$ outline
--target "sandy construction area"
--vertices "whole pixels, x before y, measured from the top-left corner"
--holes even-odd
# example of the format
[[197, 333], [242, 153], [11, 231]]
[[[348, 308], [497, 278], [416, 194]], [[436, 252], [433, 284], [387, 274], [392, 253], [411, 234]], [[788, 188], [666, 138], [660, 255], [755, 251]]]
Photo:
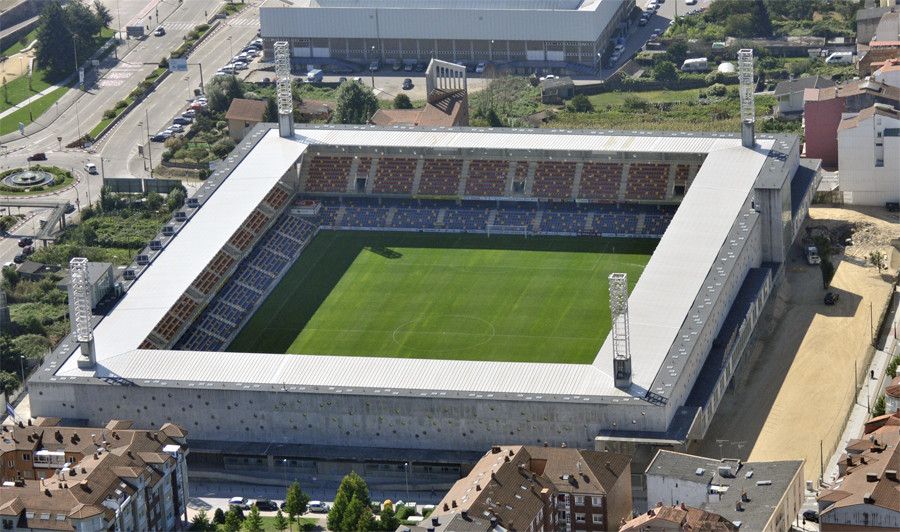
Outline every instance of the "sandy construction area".
[[0, 78], [5, 78], [7, 83], [23, 75], [27, 75], [30, 64], [34, 56], [34, 50], [26, 52], [22, 52], [15, 54], [8, 58], [0, 64]]
[[824, 228], [837, 235], [850, 230], [854, 242], [836, 262], [837, 270], [829, 290], [840, 294], [840, 301], [834, 307], [823, 304], [824, 291], [819, 268], [807, 265], [798, 244], [792, 250], [787, 264], [786, 279], [773, 306], [761, 319], [759, 336], [735, 378], [735, 388], [727, 392], [705, 439], [694, 451], [714, 458], [722, 455], [754, 460], [806, 459], [805, 479], [817, 479], [820, 475], [820, 453], [826, 460], [835, 449], [856, 394], [857, 383], [864, 382], [869, 360], [872, 330], [887, 305], [892, 287], [887, 273], [881, 274], [863, 259], [874, 249], [880, 249], [893, 256], [893, 270], [900, 262], [899, 253], [891, 250], [890, 241], [900, 237], [900, 226], [884, 209], [858, 210], [827, 208], [813, 208], [806, 226]]

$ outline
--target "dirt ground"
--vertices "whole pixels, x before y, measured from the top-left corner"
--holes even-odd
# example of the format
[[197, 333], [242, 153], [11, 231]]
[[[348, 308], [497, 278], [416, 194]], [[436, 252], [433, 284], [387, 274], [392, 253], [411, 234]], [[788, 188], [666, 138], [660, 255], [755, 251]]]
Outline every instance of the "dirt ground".
[[834, 235], [852, 234], [853, 244], [835, 257], [837, 269], [829, 290], [841, 295], [837, 306], [823, 305], [824, 290], [819, 268], [807, 265], [798, 244], [792, 249], [786, 267], [786, 278], [771, 309], [762, 318], [758, 326], [763, 328], [751, 352], [747, 353], [735, 380], [734, 389], [728, 391], [703, 442], [693, 451], [711, 457], [727, 456], [753, 460], [806, 459], [805, 479], [817, 479], [820, 475], [820, 455], [827, 459], [835, 449], [857, 390], [856, 382], [864, 382], [871, 353], [872, 330], [888, 303], [892, 287], [889, 275], [874, 268], [865, 259], [872, 250], [879, 249], [892, 259], [891, 271], [896, 272], [900, 262], [900, 254], [889, 243], [900, 236], [900, 223], [882, 208], [862, 209], [812, 208], [805, 228], [824, 227]]
[[34, 50], [26, 52], [21, 52], [13, 55], [0, 64], [0, 78], [5, 79], [7, 83], [23, 75], [27, 74], [30, 63], [34, 56]]

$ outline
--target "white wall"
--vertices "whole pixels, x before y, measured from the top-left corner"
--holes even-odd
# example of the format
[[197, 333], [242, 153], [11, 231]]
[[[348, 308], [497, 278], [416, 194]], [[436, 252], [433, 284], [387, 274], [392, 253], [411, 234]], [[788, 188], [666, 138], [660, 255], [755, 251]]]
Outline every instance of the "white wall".
[[[875, 505], [867, 504], [859, 504], [855, 505], [836, 509], [822, 513], [821, 520], [822, 524], [837, 525], [852, 525], [874, 527], [880, 527], [885, 530], [900, 530], [900, 512], [892, 511]], [[834, 529], [834, 525], [830, 528]]]
[[889, 72], [883, 72], [881, 68], [873, 73], [872, 78], [876, 81], [897, 87], [900, 87], [900, 70], [895, 69]]
[[682, 503], [694, 507], [700, 507], [708, 502], [708, 492], [707, 480], [710, 476], [708, 471], [697, 477], [699, 482], [690, 482], [683, 479], [670, 477], [664, 475], [646, 474], [647, 490], [647, 505], [652, 508], [657, 502], [661, 502], [665, 505], [676, 505]]
[[[886, 136], [878, 138], [878, 134], [889, 128], [900, 128], [900, 120], [885, 116], [875, 115], [874, 117], [864, 120], [856, 127], [838, 131], [839, 179], [839, 185], [846, 203], [861, 205], [882, 205], [886, 202], [900, 202], [900, 136]], [[883, 158], [883, 166], [876, 166], [876, 157]], [[879, 148], [877, 140], [883, 141], [883, 149]]]

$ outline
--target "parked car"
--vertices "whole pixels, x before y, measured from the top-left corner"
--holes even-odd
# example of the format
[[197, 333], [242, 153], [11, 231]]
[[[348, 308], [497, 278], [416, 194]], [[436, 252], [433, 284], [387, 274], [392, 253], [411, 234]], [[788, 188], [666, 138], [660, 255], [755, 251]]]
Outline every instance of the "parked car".
[[821, 259], [816, 246], [808, 246], [805, 250], [806, 261], [810, 265], [817, 265], [821, 263]]
[[656, 29], [651, 33], [650, 38], [650, 40], [653, 40], [657, 38], [661, 35], [662, 31], [661, 29]]
[[[184, 126], [176, 122], [172, 124], [168, 129], [174, 133], [184, 133]], [[178, 120], [177, 117], [176, 120]]]
[[183, 131], [183, 126], [190, 125], [193, 121], [193, 119], [188, 117], [180, 116], [178, 117], [177, 117], [173, 120], [173, 124], [180, 127]]
[[835, 305], [839, 300], [839, 293], [829, 292], [824, 296], [824, 304], [830, 306]]
[[231, 506], [237, 507], [243, 510], [249, 510], [250, 507], [247, 501], [242, 497], [233, 497], [229, 499], [228, 505]]
[[402, 89], [405, 90], [410, 90], [413, 88], [413, 84], [411, 79], [409, 78], [405, 78], [402, 84]]
[[22, 254], [26, 256], [28, 256], [32, 255], [35, 251], [34, 247], [32, 246], [27, 246], [22, 249]]
[[402, 68], [402, 63], [398, 61], [395, 61], [392, 66], [392, 70], [395, 71], [400, 71]]
[[18, 240], [18, 246], [22, 248], [29, 246], [33, 244], [33, 239], [32, 239], [28, 237], [23, 237]]
[[427, 65], [423, 62], [418, 62], [415, 67], [416, 72], [422, 72], [426, 70], [427, 69]]
[[482, 73], [485, 71], [486, 65], [484, 62], [481, 62], [477, 64], [475, 69], [475, 73]]
[[404, 71], [407, 72], [412, 72], [414, 69], [414, 64], [408, 63], [405, 65], [404, 66]]
[[246, 62], [242, 61], [238, 61], [233, 64], [234, 69], [237, 70], [245, 70], [249, 68], [248, 64]]
[[276, 511], [279, 509], [277, 504], [270, 500], [260, 499], [255, 501], [253, 505], [257, 507], [261, 511]]
[[819, 523], [819, 515], [817, 511], [809, 509], [811, 510], [805, 510], [802, 515], [805, 520], [810, 522]]
[[181, 114], [181, 117], [188, 118], [194, 118], [196, 115], [196, 111], [192, 109], [188, 109]]
[[257, 38], [252, 41], [251, 40], [251, 45], [258, 46], [261, 48], [263, 45], [263, 41], [261, 38]]
[[16, 264], [20, 264], [24, 263], [27, 259], [27, 256], [23, 254], [18, 254], [14, 257], [13, 262]]
[[152, 136], [150, 139], [153, 142], [163, 142], [169, 138], [171, 137], [171, 133], [168, 133], [164, 131]]
[[358, 76], [352, 78], [354, 82], [362, 83], [363, 81], [362, 77]]
[[373, 72], [380, 70], [380, 62], [377, 60], [370, 62], [369, 69], [372, 73]]
[[638, 22], [638, 26], [642, 26], [640, 27], [646, 26], [648, 22], [650, 17], [649, 14], [645, 13], [646, 14], [642, 15]]
[[75, 206], [70, 203], [67, 203], [64, 209], [65, 214], [69, 214], [74, 213], [76, 209]]
[[164, 27], [160, 26], [153, 31], [154, 36], [164, 36], [166, 33]]
[[48, 160], [46, 154], [42, 152], [37, 152], [39, 153], [35, 153], [27, 158], [27, 161], [31, 162], [34, 161], [44, 161]]
[[318, 500], [314, 500], [309, 502], [307, 506], [307, 510], [312, 513], [326, 513], [330, 511], [330, 506], [326, 503]]

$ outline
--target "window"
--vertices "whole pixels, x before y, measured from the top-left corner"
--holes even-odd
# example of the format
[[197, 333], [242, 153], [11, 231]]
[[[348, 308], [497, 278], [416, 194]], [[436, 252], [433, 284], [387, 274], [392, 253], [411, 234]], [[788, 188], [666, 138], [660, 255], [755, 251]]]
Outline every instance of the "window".
[[23, 453], [23, 461], [31, 461], [31, 454], [29, 453]]
[[585, 515], [584, 513], [576, 513], [575, 516], [575, 522], [578, 523], [584, 523], [586, 522]]
[[579, 506], [584, 505], [584, 496], [576, 495], [574, 497], [574, 504]]
[[603, 516], [598, 514], [594, 514], [593, 516], [592, 514], [592, 523], [598, 525], [603, 525]]
[[591, 499], [591, 505], [595, 507], [602, 507], [602, 497], [592, 496]]

